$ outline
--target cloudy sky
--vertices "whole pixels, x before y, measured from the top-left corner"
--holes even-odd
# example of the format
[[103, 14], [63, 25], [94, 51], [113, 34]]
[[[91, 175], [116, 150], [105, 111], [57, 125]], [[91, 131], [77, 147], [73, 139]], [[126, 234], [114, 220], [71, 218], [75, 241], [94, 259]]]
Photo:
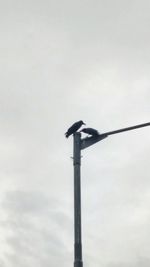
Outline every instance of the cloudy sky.
[[[73, 184], [72, 149], [72, 137], [65, 139], [64, 134], [67, 129], [72, 123], [81, 119], [85, 121], [89, 127], [93, 127], [102, 132], [109, 131], [150, 121], [150, 0], [57, 0], [29, 1], [8, 0], [0, 2], [0, 31], [1, 35], [0, 48], [0, 189], [0, 267], [50, 267], [66, 267], [73, 266]], [[85, 267], [146, 267], [150, 266], [150, 170], [149, 166], [150, 150], [150, 130], [148, 126], [137, 130], [111, 136], [82, 152], [82, 205], [83, 239], [83, 259]]]

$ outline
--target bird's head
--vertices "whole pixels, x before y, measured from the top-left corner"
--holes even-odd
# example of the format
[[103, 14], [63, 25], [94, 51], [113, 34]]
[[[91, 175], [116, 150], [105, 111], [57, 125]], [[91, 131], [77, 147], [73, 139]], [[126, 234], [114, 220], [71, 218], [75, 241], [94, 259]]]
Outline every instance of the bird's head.
[[81, 125], [86, 125], [81, 119], [80, 123], [81, 121]]

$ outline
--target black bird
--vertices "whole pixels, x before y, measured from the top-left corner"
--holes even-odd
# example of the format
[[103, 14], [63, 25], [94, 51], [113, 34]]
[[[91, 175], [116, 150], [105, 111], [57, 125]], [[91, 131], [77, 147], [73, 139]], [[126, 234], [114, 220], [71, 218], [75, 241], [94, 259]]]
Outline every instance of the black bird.
[[96, 129], [90, 128], [84, 128], [79, 132], [83, 132], [93, 136], [98, 136], [99, 134], [99, 133]]
[[76, 132], [82, 125], [85, 125], [85, 123], [81, 120], [75, 123], [69, 128], [65, 134], [66, 138], [67, 138], [72, 134]]

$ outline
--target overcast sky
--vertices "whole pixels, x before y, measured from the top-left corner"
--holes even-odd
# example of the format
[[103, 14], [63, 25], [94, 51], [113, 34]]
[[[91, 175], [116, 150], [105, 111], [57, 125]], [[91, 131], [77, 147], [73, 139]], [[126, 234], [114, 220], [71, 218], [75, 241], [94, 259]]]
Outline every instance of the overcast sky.
[[[102, 132], [118, 129], [150, 121], [150, 0], [75, 0], [45, 0], [39, 1], [31, 0], [16, 1], [5, 0], [0, 2], [0, 31], [1, 35], [0, 48], [0, 203], [0, 267], [68, 267], [73, 266], [73, 183], [72, 148], [72, 137], [65, 139], [64, 133], [72, 123], [81, 119], [85, 121], [88, 127], [93, 127]], [[82, 152], [82, 211], [83, 233], [83, 259], [85, 267], [150, 267], [150, 151], [150, 128], [146, 127], [136, 130], [111, 136]]]

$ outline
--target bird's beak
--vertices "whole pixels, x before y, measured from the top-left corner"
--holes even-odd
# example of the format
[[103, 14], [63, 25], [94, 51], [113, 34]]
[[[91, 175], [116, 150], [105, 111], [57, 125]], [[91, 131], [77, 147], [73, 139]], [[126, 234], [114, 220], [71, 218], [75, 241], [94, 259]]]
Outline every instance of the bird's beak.
[[83, 125], [87, 125], [84, 123], [83, 121]]

